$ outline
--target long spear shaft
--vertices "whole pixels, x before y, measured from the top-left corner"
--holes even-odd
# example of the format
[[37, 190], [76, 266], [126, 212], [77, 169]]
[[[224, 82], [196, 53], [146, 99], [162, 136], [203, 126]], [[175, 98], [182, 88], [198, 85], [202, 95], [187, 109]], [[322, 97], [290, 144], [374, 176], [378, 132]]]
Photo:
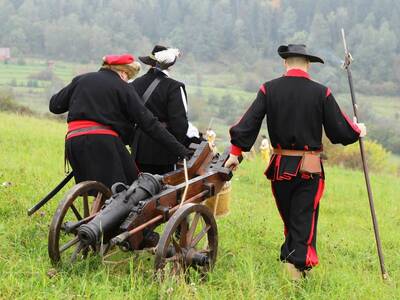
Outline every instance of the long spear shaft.
[[[382, 277], [385, 280], [389, 278], [388, 274], [385, 268], [384, 259], [379, 231], [378, 224], [375, 211], [373, 197], [370, 182], [368, 168], [365, 154], [363, 138], [361, 136], [359, 139], [359, 143], [362, 161], [364, 173], [365, 180], [368, 194], [370, 210], [372, 219], [375, 237], [378, 254], [379, 258]], [[358, 108], [355, 96], [352, 75], [350, 68], [352, 57], [348, 49], [345, 37], [344, 29], [342, 27], [342, 35], [345, 51], [345, 59], [343, 67], [346, 69], [347, 73], [353, 107], [354, 115], [358, 123], [359, 122], [358, 115]]]

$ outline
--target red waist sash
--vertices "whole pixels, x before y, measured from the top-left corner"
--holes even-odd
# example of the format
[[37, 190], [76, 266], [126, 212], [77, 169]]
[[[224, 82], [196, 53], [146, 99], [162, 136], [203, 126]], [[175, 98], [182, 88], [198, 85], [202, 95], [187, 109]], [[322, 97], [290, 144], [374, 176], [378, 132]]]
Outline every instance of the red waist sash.
[[66, 137], [66, 139], [69, 139], [77, 136], [93, 134], [101, 134], [110, 135], [118, 137], [118, 133], [111, 129], [111, 128], [112, 127], [103, 125], [97, 122], [86, 120], [80, 120], [76, 121], [72, 121], [68, 123], [68, 129]]

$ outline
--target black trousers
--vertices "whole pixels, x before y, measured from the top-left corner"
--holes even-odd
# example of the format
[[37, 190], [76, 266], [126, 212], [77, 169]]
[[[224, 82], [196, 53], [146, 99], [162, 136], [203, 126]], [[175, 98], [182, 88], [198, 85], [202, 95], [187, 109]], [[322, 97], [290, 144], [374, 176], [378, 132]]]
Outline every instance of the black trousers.
[[302, 178], [301, 174], [289, 180], [279, 180], [272, 181], [272, 189], [278, 209], [283, 220], [285, 240], [281, 248], [280, 260], [292, 263], [300, 270], [310, 269], [318, 264], [318, 259], [316, 249], [316, 241], [319, 204], [324, 188], [324, 179], [317, 174], [308, 179]]
[[138, 176], [138, 171], [136, 165], [132, 160], [129, 152], [119, 137], [108, 135], [92, 134], [74, 137], [66, 141], [66, 153], [69, 161], [74, 172], [75, 179], [77, 183], [88, 180], [93, 180], [101, 182], [110, 188], [115, 182], [121, 182], [130, 185]]
[[169, 172], [174, 170], [174, 164], [166, 165], [159, 165], [143, 164], [136, 162], [138, 169], [139, 167], [140, 172], [144, 172], [152, 174], [156, 174], [161, 175]]

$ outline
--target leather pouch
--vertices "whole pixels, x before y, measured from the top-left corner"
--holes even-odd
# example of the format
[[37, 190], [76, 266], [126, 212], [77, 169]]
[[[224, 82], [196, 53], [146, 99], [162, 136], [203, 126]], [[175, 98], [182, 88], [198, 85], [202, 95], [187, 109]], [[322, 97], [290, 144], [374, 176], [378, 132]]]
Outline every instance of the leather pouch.
[[299, 171], [301, 173], [307, 173], [312, 174], [321, 173], [322, 171], [320, 157], [318, 154], [310, 153], [304, 153], [304, 154], [301, 161], [301, 165]]

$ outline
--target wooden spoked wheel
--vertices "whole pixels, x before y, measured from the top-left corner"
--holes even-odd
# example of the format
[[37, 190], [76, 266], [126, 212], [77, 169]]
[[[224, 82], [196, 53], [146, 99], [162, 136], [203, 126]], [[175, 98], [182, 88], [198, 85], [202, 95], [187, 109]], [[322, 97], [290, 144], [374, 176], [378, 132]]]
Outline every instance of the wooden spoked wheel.
[[186, 204], [177, 210], [169, 220], [161, 237], [157, 246], [155, 256], [155, 266], [156, 272], [164, 278], [169, 275], [189, 275], [193, 271], [198, 273], [203, 278], [213, 267], [216, 260], [218, 244], [218, 235], [216, 222], [214, 217], [210, 210], [203, 204]]
[[90, 247], [84, 247], [77, 237], [77, 227], [90, 221], [91, 217], [99, 211], [107, 199], [111, 197], [111, 192], [104, 184], [94, 181], [86, 181], [78, 184], [71, 188], [64, 198], [60, 203], [52, 220], [49, 231], [48, 244], [48, 252], [51, 260], [54, 265], [61, 263], [63, 259], [64, 261], [74, 262], [79, 259], [85, 259], [90, 251], [96, 252], [97, 249]]

